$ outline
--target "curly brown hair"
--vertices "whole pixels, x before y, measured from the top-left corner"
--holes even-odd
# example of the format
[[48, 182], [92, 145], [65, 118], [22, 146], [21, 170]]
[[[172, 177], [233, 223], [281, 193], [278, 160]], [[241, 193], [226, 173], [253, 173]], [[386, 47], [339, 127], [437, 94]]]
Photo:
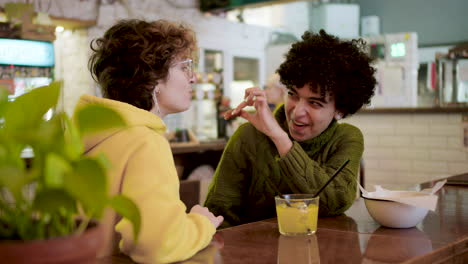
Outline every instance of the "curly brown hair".
[[106, 31], [103, 37], [93, 40], [90, 45], [93, 52], [89, 60], [88, 65], [94, 80], [98, 82], [104, 97], [115, 100], [128, 103], [142, 109], [150, 111], [153, 107], [153, 91], [158, 82], [167, 78], [169, 69], [176, 59], [191, 57], [196, 50], [196, 39], [194, 31], [186, 25], [178, 24], [164, 20], [150, 22], [134, 19], [121, 20]]
[[355, 39], [348, 41], [343, 41], [334, 36], [327, 34], [324, 30], [320, 30], [319, 34], [315, 34], [307, 31], [303, 34], [302, 40], [294, 43], [289, 51], [285, 56], [286, 60], [282, 63], [277, 71], [279, 73], [282, 83], [286, 85], [289, 89], [293, 87], [300, 88], [308, 84], [311, 88], [311, 92], [320, 93], [322, 96], [329, 95], [335, 98], [335, 108], [342, 113], [343, 117], [353, 114], [357, 111], [365, 104], [370, 103], [370, 99], [374, 94], [376, 84], [376, 80], [374, 76], [375, 70], [370, 64], [372, 60], [364, 51], [365, 43], [362, 39]]

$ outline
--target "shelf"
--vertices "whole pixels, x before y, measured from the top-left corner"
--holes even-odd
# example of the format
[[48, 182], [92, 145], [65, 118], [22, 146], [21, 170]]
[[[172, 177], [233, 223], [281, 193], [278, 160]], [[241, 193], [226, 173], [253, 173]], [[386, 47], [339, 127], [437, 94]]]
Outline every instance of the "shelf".
[[83, 20], [72, 18], [49, 16], [55, 26], [61, 26], [65, 28], [66, 29], [73, 29], [88, 28], [96, 25], [98, 21], [94, 20]]
[[415, 113], [468, 113], [468, 106], [463, 106], [465, 107], [459, 106], [461, 107], [430, 107], [410, 108], [406, 107], [398, 108], [368, 108], [359, 110], [357, 113], [361, 114], [373, 114], [378, 113], [387, 114], [408, 113], [408, 114]]
[[224, 139], [218, 139], [216, 140], [209, 141], [205, 142], [195, 143], [190, 142], [176, 143], [170, 143], [171, 148], [174, 155], [178, 154], [193, 153], [209, 151], [222, 151], [224, 148], [226, 144], [226, 140]]

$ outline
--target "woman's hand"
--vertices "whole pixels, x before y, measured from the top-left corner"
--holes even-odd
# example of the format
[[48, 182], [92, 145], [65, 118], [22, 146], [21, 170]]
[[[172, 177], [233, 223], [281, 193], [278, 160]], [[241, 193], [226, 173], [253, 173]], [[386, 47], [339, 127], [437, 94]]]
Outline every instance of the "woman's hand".
[[[224, 116], [225, 119], [229, 119], [237, 116], [241, 116], [247, 120], [258, 130], [270, 138], [275, 144], [281, 156], [285, 155], [292, 147], [292, 142], [289, 138], [287, 133], [280, 127], [273, 115], [268, 105], [265, 91], [255, 87], [254, 88], [250, 88], [245, 91], [244, 101], [242, 102], [235, 108], [226, 112]], [[249, 113], [242, 109], [247, 106], [253, 106], [257, 110], [253, 113]]]
[[[266, 95], [265, 91], [255, 87], [256, 88], [250, 88], [245, 91], [244, 101], [242, 102], [235, 108], [226, 112], [224, 116], [226, 120], [238, 116], [240, 116], [246, 119], [260, 131], [269, 137], [273, 137], [278, 135], [284, 132], [278, 124], [275, 119], [269, 107], [266, 99]], [[250, 113], [244, 110], [243, 109], [247, 106], [254, 106], [256, 110], [255, 113]]]
[[209, 211], [208, 208], [200, 206], [201, 205], [196, 205], [191, 208], [190, 213], [194, 213], [202, 215], [208, 218], [209, 220], [214, 226], [216, 228], [222, 223], [224, 219], [223, 216], [214, 216], [214, 214]]

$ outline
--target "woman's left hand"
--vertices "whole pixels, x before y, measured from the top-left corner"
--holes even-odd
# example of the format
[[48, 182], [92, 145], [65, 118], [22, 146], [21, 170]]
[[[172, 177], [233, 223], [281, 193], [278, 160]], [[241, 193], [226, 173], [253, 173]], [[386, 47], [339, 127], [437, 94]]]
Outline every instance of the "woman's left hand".
[[[273, 115], [268, 105], [265, 91], [257, 87], [246, 89], [244, 99], [236, 108], [228, 111], [224, 115], [225, 119], [229, 119], [238, 116], [240, 116], [246, 119], [258, 130], [267, 136], [270, 137], [277, 147], [280, 154], [285, 151], [288, 152], [292, 144], [287, 133], [280, 127]], [[250, 113], [242, 109], [247, 106], [253, 106], [257, 110], [253, 113]]]

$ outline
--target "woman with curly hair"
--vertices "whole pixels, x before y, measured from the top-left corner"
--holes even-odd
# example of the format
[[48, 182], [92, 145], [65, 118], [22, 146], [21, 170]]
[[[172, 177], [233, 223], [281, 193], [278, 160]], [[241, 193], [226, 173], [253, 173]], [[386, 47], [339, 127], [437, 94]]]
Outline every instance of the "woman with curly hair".
[[119, 242], [113, 229], [121, 236], [120, 249], [135, 261], [141, 263], [171, 263], [189, 258], [209, 244], [217, 228], [222, 221], [222, 216], [215, 217], [208, 209], [196, 204], [187, 215], [185, 206], [179, 197], [179, 183], [169, 143], [163, 135], [166, 128], [162, 118], [168, 114], [184, 111], [189, 108], [191, 101], [192, 85], [196, 79], [192, 70], [192, 55], [196, 49], [196, 40], [194, 32], [186, 26], [163, 20], [148, 22], [134, 19], [120, 21], [105, 32], [104, 36], [91, 43], [92, 54], [89, 61], [90, 72], [101, 88], [104, 98], [87, 95], [82, 95], [76, 108], [89, 104], [100, 104], [115, 110], [123, 117], [127, 124], [126, 128], [85, 137], [85, 147], [88, 155], [97, 155], [103, 152], [110, 162], [111, 166], [107, 173], [110, 190], [114, 194], [121, 193], [132, 199], [139, 208], [141, 215], [141, 231], [136, 243], [133, 237], [132, 226], [126, 219], [117, 219], [114, 213], [108, 212], [102, 222], [105, 229], [105, 243], [107, 247], [101, 252], [101, 256], [111, 253], [113, 241]]
[[[206, 200], [205, 204], [214, 214], [223, 214], [225, 220], [222, 227], [232, 226], [268, 218], [275, 217], [275, 196], [280, 193], [312, 193], [323, 185], [340, 165], [349, 159], [350, 162], [320, 195], [319, 216], [328, 216], [341, 214], [352, 205], [356, 195], [357, 175], [364, 146], [362, 132], [351, 124], [339, 123], [337, 121], [358, 111], [364, 104], [368, 104], [373, 95], [376, 82], [374, 75], [375, 69], [370, 66], [371, 59], [363, 52], [364, 42], [360, 40], [342, 41], [322, 30], [317, 34], [306, 32], [302, 35], [302, 40], [294, 44], [286, 55], [286, 59], [277, 70], [281, 81], [287, 87], [288, 93], [284, 105], [271, 112], [267, 103], [265, 91], [255, 88], [246, 89], [244, 102], [224, 115], [227, 119], [240, 116], [250, 121], [240, 126], [229, 141], [218, 166]], [[253, 114], [243, 110], [244, 106], [254, 106], [256, 110]]]

